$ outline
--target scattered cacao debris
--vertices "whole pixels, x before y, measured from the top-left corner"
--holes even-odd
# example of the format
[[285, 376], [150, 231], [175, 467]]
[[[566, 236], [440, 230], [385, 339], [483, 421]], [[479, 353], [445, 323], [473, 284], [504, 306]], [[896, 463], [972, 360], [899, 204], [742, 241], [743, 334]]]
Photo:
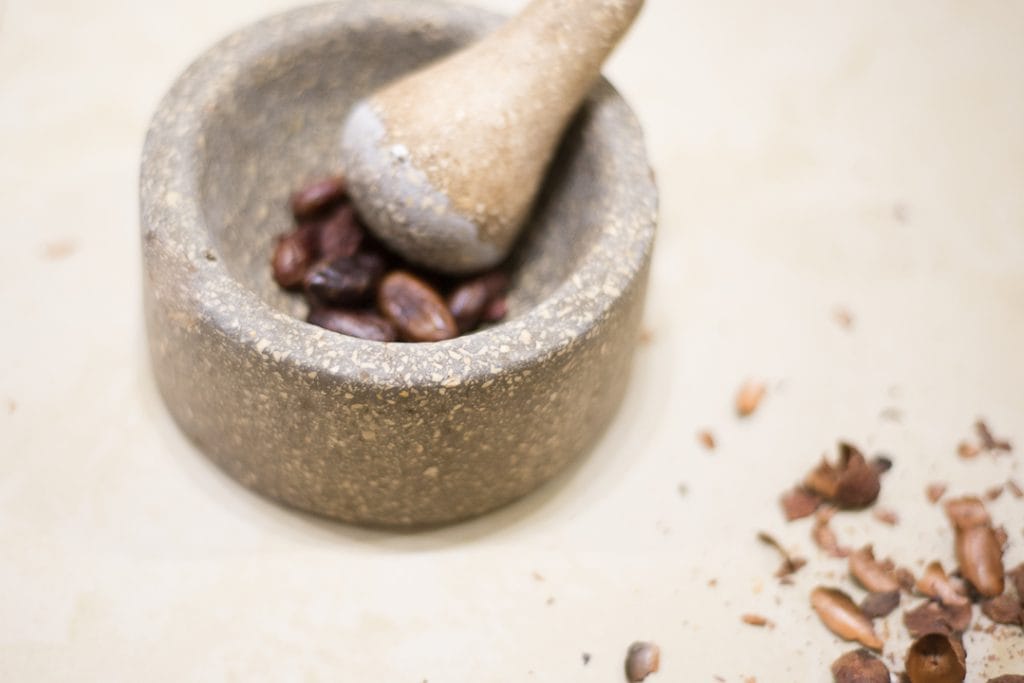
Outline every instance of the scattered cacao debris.
[[899, 523], [899, 516], [895, 511], [888, 508], [878, 508], [874, 508], [872, 513], [875, 518], [880, 522], [893, 527]]
[[802, 487], [797, 486], [783, 495], [780, 502], [787, 521], [792, 521], [812, 515], [822, 504], [822, 498], [816, 494]]
[[911, 636], [916, 638], [928, 633], [937, 632], [949, 634], [962, 634], [970, 625], [972, 614], [971, 604], [959, 605], [944, 605], [936, 601], [929, 600], [922, 603], [915, 608], [903, 612], [903, 621]]
[[987, 424], [984, 420], [978, 419], [975, 424], [975, 429], [981, 442], [981, 447], [986, 451], [1003, 451], [1008, 452], [1012, 451], [1012, 445], [1008, 440], [995, 438]]
[[905, 662], [906, 671], [911, 683], [961, 683], [966, 677], [965, 654], [962, 645], [947, 634], [939, 633], [931, 633], [918, 638], [909, 648]]
[[582, 656], [582, 661], [584, 666], [585, 666], [590, 663], [591, 658], [591, 654], [583, 651]]
[[890, 683], [890, 672], [883, 662], [867, 650], [861, 648], [842, 655], [832, 663], [831, 670], [835, 683]]
[[836, 504], [841, 508], [852, 509], [867, 507], [876, 500], [880, 490], [879, 472], [876, 468], [868, 464], [860, 450], [847, 442], [839, 442], [839, 463], [836, 467], [823, 458], [820, 464], [808, 474], [804, 481], [804, 486], [825, 499]]
[[893, 465], [892, 459], [886, 455], [882, 454], [877, 454], [870, 463], [871, 467], [880, 475], [892, 469]]
[[741, 387], [738, 392], [736, 398], [736, 408], [737, 414], [741, 417], [747, 417], [756, 411], [766, 392], [766, 387], [764, 383], [753, 380], [747, 380]]
[[855, 640], [871, 650], [881, 651], [883, 642], [876, 634], [870, 621], [846, 593], [838, 589], [819, 586], [811, 592], [811, 604], [825, 626], [836, 635], [846, 640]]
[[795, 573], [807, 563], [806, 559], [792, 555], [772, 536], [766, 532], [760, 531], [757, 536], [760, 541], [774, 548], [782, 556], [783, 561], [779, 568], [775, 573], [775, 577], [782, 579], [787, 577]]
[[860, 604], [861, 611], [870, 619], [881, 618], [887, 616], [895, 610], [900, 604], [901, 598], [899, 590], [885, 592], [872, 592], [867, 594]]
[[1007, 593], [986, 600], [981, 603], [981, 612], [995, 623], [1010, 625], [1024, 625], [1024, 609], [1018, 599]]
[[933, 561], [926, 568], [916, 585], [917, 590], [924, 595], [938, 600], [947, 606], [963, 606], [969, 603], [962, 585], [960, 585], [948, 576], [938, 561]]
[[839, 544], [837, 536], [831, 528], [829, 523], [837, 508], [827, 506], [818, 510], [812, 530], [812, 538], [818, 547], [831, 556], [838, 558], [847, 557], [851, 552], [849, 548]]
[[1006, 674], [988, 680], [987, 683], [1024, 683], [1024, 675]]
[[947, 489], [947, 485], [943, 483], [931, 483], [926, 488], [926, 496], [930, 503], [935, 503], [942, 498]]
[[698, 433], [698, 441], [708, 450], [714, 450], [716, 447], [716, 441], [714, 435], [708, 430], [703, 430]]
[[1021, 487], [1013, 478], [1007, 480], [1006, 484], [1006, 488], [1011, 494], [1015, 498], [1019, 499], [1024, 498], [1024, 491]]
[[638, 683], [659, 670], [660, 658], [660, 649], [655, 643], [638, 641], [631, 644], [628, 649], [625, 661], [625, 668], [626, 680], [630, 683]]
[[879, 561], [875, 559], [872, 545], [869, 544], [854, 552], [849, 555], [848, 566], [850, 573], [868, 590], [875, 593], [886, 593], [900, 590], [900, 585], [895, 575], [895, 564], [889, 559]]

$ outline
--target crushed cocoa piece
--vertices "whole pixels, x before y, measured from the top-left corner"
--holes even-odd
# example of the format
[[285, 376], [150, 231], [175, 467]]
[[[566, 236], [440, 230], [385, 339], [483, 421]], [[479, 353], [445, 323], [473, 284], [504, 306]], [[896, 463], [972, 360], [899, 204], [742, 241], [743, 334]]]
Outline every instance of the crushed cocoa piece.
[[965, 655], [962, 645], [945, 633], [931, 633], [918, 638], [910, 647], [906, 656], [905, 667], [911, 683], [961, 683], [966, 677]]
[[931, 483], [926, 488], [926, 496], [929, 502], [934, 504], [944, 495], [947, 489], [947, 485], [943, 483]]
[[836, 535], [829, 525], [830, 520], [836, 512], [836, 508], [826, 506], [820, 509], [816, 514], [815, 524], [812, 529], [812, 538], [818, 547], [833, 557], [840, 558], [847, 557], [851, 552], [849, 548], [840, 545]]
[[981, 602], [981, 610], [988, 618], [997, 623], [1011, 625], [1024, 625], [1024, 608], [1016, 598], [1008, 593], [1003, 594]]
[[879, 471], [867, 463], [861, 451], [849, 443], [840, 442], [839, 447], [840, 454], [839, 463], [835, 466], [823, 459], [819, 465], [806, 476], [804, 484], [807, 488], [843, 508], [862, 508], [871, 504], [876, 500], [880, 490]]
[[1002, 675], [995, 678], [990, 678], [986, 683], [1024, 683], [1024, 675], [1010, 674]]
[[659, 670], [660, 658], [660, 649], [655, 643], [638, 641], [631, 644], [628, 649], [625, 661], [625, 670], [626, 678], [629, 683], [638, 683]]
[[881, 651], [883, 642], [876, 634], [870, 621], [846, 593], [838, 589], [819, 586], [811, 592], [811, 604], [825, 626], [836, 635], [846, 640], [855, 640], [871, 650]]
[[583, 665], [585, 666], [588, 664], [591, 659], [591, 654], [586, 652], [582, 652], [582, 657]]
[[816, 494], [802, 487], [797, 486], [782, 496], [781, 501], [782, 508], [787, 521], [792, 521], [812, 515], [822, 504], [822, 498]]
[[890, 683], [890, 672], [883, 662], [868, 651], [862, 648], [847, 653], [836, 659], [831, 666], [831, 670], [835, 683]]
[[981, 453], [981, 449], [969, 442], [963, 441], [958, 444], [957, 451], [958, 456], [963, 459], [974, 459]]
[[716, 441], [714, 435], [708, 430], [703, 430], [698, 433], [698, 440], [707, 450], [714, 450], [716, 447]]
[[762, 615], [750, 613], [746, 613], [741, 616], [741, 620], [748, 625], [759, 627], [772, 627], [775, 625], [771, 621]]
[[880, 410], [879, 416], [881, 419], [898, 423], [902, 421], [902, 412], [898, 409], [894, 407], [887, 407]]
[[955, 606], [961, 606], [969, 604], [964, 589], [948, 576], [938, 561], [933, 561], [926, 568], [916, 585], [917, 590], [924, 595], [938, 600], [946, 605]]
[[984, 420], [978, 419], [975, 424], [975, 429], [981, 442], [982, 448], [987, 451], [1003, 451], [1008, 452], [1012, 451], [1012, 445], [1008, 440], [995, 438], [987, 424]]
[[870, 619], [880, 618], [887, 616], [899, 606], [901, 598], [899, 590], [885, 592], [871, 592], [861, 601], [860, 606], [861, 611]]
[[902, 590], [907, 593], [913, 593], [916, 583], [916, 579], [912, 571], [904, 567], [897, 567], [895, 570], [895, 575]]
[[985, 499], [989, 501], [993, 501], [998, 499], [1004, 491], [1004, 485], [998, 485], [985, 490]]
[[1015, 498], [1019, 499], [1024, 498], [1024, 491], [1021, 487], [1013, 478], [1007, 480], [1006, 484], [1006, 488], [1011, 494]]
[[899, 522], [899, 516], [895, 511], [888, 508], [874, 508], [872, 515], [879, 521], [890, 526], [896, 526]]
[[848, 564], [849, 571], [865, 588], [872, 592], [879, 593], [899, 591], [900, 585], [894, 573], [895, 567], [893, 562], [889, 559], [882, 561], [876, 560], [873, 553], [873, 547], [869, 544], [850, 554]]
[[944, 605], [936, 601], [928, 600], [913, 609], [903, 611], [903, 621], [911, 636], [916, 638], [928, 633], [937, 632], [952, 634], [961, 634], [970, 626], [972, 611], [970, 604], [960, 605]]
[[775, 548], [783, 558], [783, 561], [776, 573], [774, 577], [783, 579], [795, 573], [807, 563], [806, 559], [796, 556], [791, 555], [774, 537], [764, 531], [758, 532], [758, 539], [762, 542]]
[[746, 417], [752, 414], [758, 407], [766, 392], [766, 387], [764, 383], [753, 380], [747, 380], [738, 391], [735, 404], [737, 413], [740, 417]]
[[870, 462], [871, 467], [879, 474], [885, 473], [892, 469], [893, 465], [893, 461], [889, 456], [882, 454], [877, 454]]

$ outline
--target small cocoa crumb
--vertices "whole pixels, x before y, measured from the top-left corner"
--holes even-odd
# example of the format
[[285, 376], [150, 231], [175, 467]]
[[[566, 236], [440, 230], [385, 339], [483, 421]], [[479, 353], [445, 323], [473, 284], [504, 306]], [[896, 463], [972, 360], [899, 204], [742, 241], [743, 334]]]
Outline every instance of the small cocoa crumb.
[[974, 445], [965, 441], [963, 441], [958, 444], [957, 451], [958, 456], [963, 459], [974, 459], [981, 453], [981, 449]]
[[1007, 480], [1006, 487], [1013, 497], [1019, 499], [1024, 498], [1024, 491], [1021, 487], [1013, 478]]
[[853, 317], [849, 310], [844, 307], [838, 307], [833, 311], [833, 316], [837, 324], [839, 324], [843, 329], [848, 330], [852, 329], [854, 321]]
[[944, 605], [935, 601], [928, 600], [914, 608], [903, 612], [903, 621], [911, 636], [916, 638], [928, 633], [937, 632], [952, 634], [961, 634], [970, 626], [972, 611], [971, 604], [959, 605]]
[[902, 421], [902, 412], [898, 409], [894, 407], [886, 407], [881, 410], [879, 417], [884, 420], [898, 423]]
[[77, 249], [77, 244], [70, 240], [59, 240], [45, 244], [43, 250], [42, 255], [45, 260], [52, 261], [62, 260], [74, 254]]
[[8, 414], [13, 414], [16, 412], [18, 405], [14, 400], [7, 400], [7, 410]]
[[905, 667], [911, 683], [918, 681], [922, 683], [961, 683], [966, 677], [965, 655], [962, 646], [948, 635], [941, 633], [932, 633], [920, 637], [911, 645], [906, 656]]
[[802, 487], [798, 486], [783, 495], [780, 502], [787, 521], [792, 521], [812, 515], [819, 507], [822, 502], [822, 498], [816, 494]]
[[709, 430], [703, 430], [698, 433], [698, 441], [708, 450], [714, 450], [716, 447], [716, 441], [714, 436]]
[[983, 449], [987, 451], [1002, 451], [1009, 452], [1012, 450], [1012, 446], [1008, 440], [995, 438], [987, 424], [984, 420], [980, 419], [975, 422], [975, 429], [979, 437]]
[[873, 516], [879, 521], [890, 526], [894, 526], [898, 524], [899, 520], [898, 514], [894, 511], [888, 508], [875, 508], [873, 511]]
[[887, 616], [899, 606], [901, 598], [899, 590], [885, 592], [872, 592], [867, 594], [860, 604], [861, 611], [870, 619], [881, 618]]
[[991, 501], [997, 500], [1001, 496], [1004, 491], [1004, 485], [999, 485], [990, 488], [986, 490], [985, 495], [986, 500]]
[[649, 328], [645, 327], [641, 329], [641, 330], [638, 336], [638, 340], [640, 344], [645, 346], [650, 344], [653, 340], [653, 331]]
[[940, 500], [947, 490], [947, 485], [939, 482], [929, 484], [926, 488], [926, 496], [929, 502], [934, 504]]
[[741, 417], [747, 417], [756, 411], [766, 392], [766, 386], [761, 382], [753, 380], [747, 380], [741, 387], [737, 394], [735, 403], [737, 414]]
[[625, 662], [625, 670], [626, 678], [629, 683], [638, 683], [659, 670], [660, 658], [660, 649], [655, 643], [636, 641], [629, 646]]
[[913, 573], [905, 567], [897, 567], [895, 571], [895, 575], [902, 590], [907, 593], [913, 593], [916, 583], [916, 579]]
[[831, 670], [835, 683], [890, 683], [890, 672], [883, 662], [868, 651], [862, 648], [847, 653], [836, 659], [831, 666]]
[[543, 582], [545, 579], [543, 575], [536, 571], [531, 572], [531, 576], [535, 581], [539, 582]]
[[1024, 675], [1010, 674], [1006, 674], [994, 678], [990, 678], [986, 683], [1024, 683]]
[[1019, 601], [1008, 593], [1003, 594], [981, 602], [981, 612], [993, 621], [1000, 624], [1015, 625], [1024, 625], [1024, 609]]
[[590, 663], [591, 658], [591, 654], [586, 652], [582, 652], [582, 657], [583, 665], [585, 666]]
[[762, 615], [750, 613], [746, 613], [741, 616], [741, 620], [746, 624], [757, 627], [772, 627], [775, 625], [771, 621]]

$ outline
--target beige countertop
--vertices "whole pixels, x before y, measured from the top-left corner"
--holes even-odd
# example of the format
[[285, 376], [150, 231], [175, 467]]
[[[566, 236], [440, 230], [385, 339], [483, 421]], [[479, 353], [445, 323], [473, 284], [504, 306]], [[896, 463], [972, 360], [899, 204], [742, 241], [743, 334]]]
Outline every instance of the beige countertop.
[[[533, 496], [480, 520], [424, 533], [396, 534], [350, 528], [280, 508], [243, 490], [203, 458], [175, 429], [156, 395], [145, 359], [140, 310], [136, 185], [139, 152], [148, 117], [171, 80], [202, 48], [235, 27], [292, 4], [281, 0], [145, 2], [121, 0], [5, 0], [0, 5], [0, 208], [6, 242], [0, 253], [0, 681], [621, 681], [624, 650], [634, 639], [654, 639], [663, 649], [659, 681], [827, 681], [827, 664], [850, 648], [823, 629], [809, 608], [808, 591], [819, 582], [842, 586], [858, 597], [841, 561], [822, 556], [810, 542], [808, 520], [786, 525], [776, 498], [842, 437], [893, 457], [879, 503], [900, 513], [900, 524], [885, 528], [868, 513], [841, 513], [833, 523], [843, 542], [867, 543], [918, 570], [930, 558], [954, 566], [951, 534], [941, 509], [924, 500], [925, 484], [945, 480], [953, 493], [979, 492], [1010, 477], [1024, 478], [1024, 78], [1024, 2], [653, 1], [607, 70], [644, 122], [662, 196], [662, 221], [647, 312], [649, 339], [640, 349], [626, 404], [593, 455]], [[1024, 668], [1024, 636], [1006, 629], [966, 636], [972, 682]], [[978, 415], [1019, 445], [1014, 456], [960, 461], [955, 449]], [[811, 560], [788, 588], [771, 578], [779, 559], [754, 539], [759, 528], [770, 531]], [[1009, 533], [1007, 565], [1024, 561], [1024, 502], [1003, 494], [989, 509]], [[748, 375], [769, 381], [769, 394], [754, 417], [740, 422], [732, 413], [733, 392]], [[902, 660], [907, 638], [896, 614], [886, 620], [887, 659]], [[739, 622], [743, 612], [763, 613], [776, 627], [762, 630]], [[713, 430], [720, 445], [710, 454], [694, 438], [703, 427]], [[479, 4], [511, 12], [520, 0], [490, 0]], [[835, 323], [837, 306], [853, 314], [851, 330]], [[886, 407], [899, 410], [899, 422], [880, 417]]]

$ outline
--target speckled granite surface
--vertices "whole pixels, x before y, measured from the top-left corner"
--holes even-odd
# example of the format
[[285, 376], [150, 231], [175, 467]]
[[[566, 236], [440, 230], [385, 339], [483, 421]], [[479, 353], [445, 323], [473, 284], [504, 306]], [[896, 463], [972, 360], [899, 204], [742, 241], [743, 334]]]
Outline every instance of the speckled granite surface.
[[[625, 403], [592, 456], [519, 503], [469, 523], [414, 536], [362, 531], [285, 510], [245, 491], [196, 451], [177, 431], [155, 393], [143, 348], [136, 190], [142, 135], [161, 93], [196, 54], [227, 32], [290, 3], [263, 0], [162, 4], [104, 0], [86, 3], [6, 1], [0, 21], [0, 210], [7, 244], [1, 252], [0, 495], [0, 679], [18, 681], [167, 680], [617, 681], [627, 644], [641, 637], [662, 645], [662, 671], [648, 681], [827, 681], [826, 665], [846, 648], [822, 628], [808, 607], [808, 593], [820, 581], [846, 586], [842, 563], [817, 555], [806, 523], [784, 524], [774, 501], [839, 435], [894, 457], [879, 503], [901, 513], [900, 526], [889, 529], [868, 515], [841, 514], [833, 524], [841, 540], [907, 561], [954, 558], [948, 523], [921, 493], [926, 482], [945, 479], [953, 492], [979, 492], [1011, 475], [1023, 481], [1024, 348], [1024, 169], [1022, 9], [1005, 2], [705, 3], [652, 0], [607, 72], [642, 119], [662, 194], [662, 215], [646, 316], [651, 339], [640, 351]], [[978, 414], [1018, 444], [1015, 458], [961, 462], [954, 451]], [[966, 644], [978, 678], [1013, 671], [1021, 642], [970, 633]], [[771, 577], [779, 560], [753, 538], [763, 528], [812, 560], [790, 588], [779, 588]], [[755, 417], [739, 424], [730, 407], [738, 383], [751, 374], [769, 380], [770, 392]], [[1024, 561], [1021, 503], [1006, 494], [989, 507], [1010, 534], [1009, 562]], [[770, 631], [740, 624], [743, 612], [760, 612], [777, 623]], [[887, 653], [901, 657], [906, 640], [893, 616]], [[720, 443], [713, 455], [702, 450], [693, 434], [711, 427]], [[855, 317], [851, 331], [836, 326], [832, 313], [841, 304]], [[900, 423], [878, 418], [887, 406], [900, 409]], [[495, 0], [481, 4], [511, 12], [518, 2]]]

